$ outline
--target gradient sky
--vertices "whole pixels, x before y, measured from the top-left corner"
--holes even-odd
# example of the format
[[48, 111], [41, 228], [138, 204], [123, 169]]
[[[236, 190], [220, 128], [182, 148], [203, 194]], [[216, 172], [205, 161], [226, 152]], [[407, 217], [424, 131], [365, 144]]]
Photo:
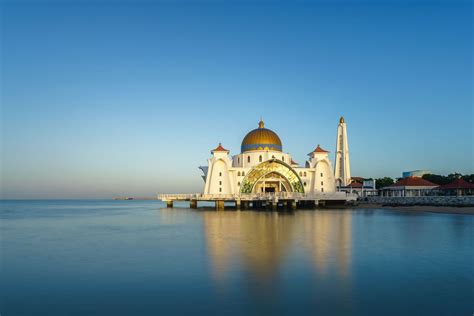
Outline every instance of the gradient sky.
[[241, 140], [263, 117], [267, 127], [277, 132], [282, 140], [285, 153], [289, 151], [297, 162], [304, 163], [308, 153], [318, 144], [334, 153], [337, 124], [341, 114], [347, 119], [352, 175], [365, 177], [398, 176], [405, 170], [428, 169], [435, 173], [474, 173], [473, 143], [472, 54], [472, 1], [381, 1], [261, 2], [162, 2], [70, 1], [41, 2], [7, 1], [2, 4], [2, 38], [1, 189], [3, 198], [108, 198], [121, 195], [150, 196], [157, 193], [200, 192], [203, 186], [199, 165], [205, 165], [211, 149], [220, 142], [234, 154], [239, 153]]

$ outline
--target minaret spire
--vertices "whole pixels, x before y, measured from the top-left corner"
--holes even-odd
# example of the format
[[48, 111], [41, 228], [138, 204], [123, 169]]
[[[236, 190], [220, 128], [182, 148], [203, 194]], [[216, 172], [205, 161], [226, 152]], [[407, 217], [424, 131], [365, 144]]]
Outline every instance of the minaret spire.
[[349, 185], [351, 181], [349, 153], [346, 124], [343, 116], [341, 116], [338, 126], [337, 131], [336, 149], [335, 162], [335, 178], [337, 186], [345, 186]]

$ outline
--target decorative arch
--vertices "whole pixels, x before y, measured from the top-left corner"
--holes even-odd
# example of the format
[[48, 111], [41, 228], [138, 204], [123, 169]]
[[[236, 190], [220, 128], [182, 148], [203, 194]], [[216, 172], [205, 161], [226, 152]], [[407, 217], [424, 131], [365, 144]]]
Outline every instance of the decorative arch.
[[248, 172], [246, 177], [243, 179], [241, 187], [241, 193], [252, 193], [253, 189], [255, 185], [261, 178], [270, 173], [275, 173], [279, 174], [285, 178], [290, 184], [293, 192], [304, 193], [304, 188], [301, 180], [298, 175], [290, 166], [283, 162], [276, 159], [272, 159], [259, 164], [253, 168]]

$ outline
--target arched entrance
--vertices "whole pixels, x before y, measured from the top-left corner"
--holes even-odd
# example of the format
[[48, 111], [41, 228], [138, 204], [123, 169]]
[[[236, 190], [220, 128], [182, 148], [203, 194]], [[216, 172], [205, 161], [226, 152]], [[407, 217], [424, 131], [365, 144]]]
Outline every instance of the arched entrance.
[[291, 192], [292, 190], [291, 185], [287, 179], [278, 173], [272, 172], [265, 175], [258, 180], [254, 186], [253, 193], [258, 193], [279, 192]]
[[304, 189], [301, 181], [296, 172], [289, 166], [283, 162], [276, 159], [271, 159], [256, 166], [249, 172], [242, 182], [241, 193], [254, 193], [277, 192], [297, 192], [304, 193]]

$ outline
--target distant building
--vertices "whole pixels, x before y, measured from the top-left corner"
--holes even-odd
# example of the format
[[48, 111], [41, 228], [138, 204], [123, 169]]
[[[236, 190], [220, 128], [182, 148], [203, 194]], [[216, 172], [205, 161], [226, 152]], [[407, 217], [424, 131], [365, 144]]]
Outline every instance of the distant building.
[[430, 195], [433, 193], [433, 189], [439, 186], [431, 182], [420, 177], [412, 176], [401, 179], [395, 183], [387, 187], [381, 188], [381, 195], [391, 197], [406, 197], [421, 196]]
[[431, 172], [427, 170], [414, 170], [412, 171], [407, 171], [402, 173], [402, 177], [404, 178], [411, 177], [421, 177], [426, 174], [430, 174]]
[[441, 193], [442, 191], [444, 195], [458, 195], [456, 196], [465, 195], [473, 195], [474, 193], [474, 184], [466, 181], [462, 179], [457, 179], [452, 182], [441, 186], [437, 188]]
[[378, 191], [376, 189], [376, 181], [373, 179], [365, 180], [364, 178], [358, 177], [353, 177], [351, 178], [351, 182], [349, 185], [341, 187], [338, 189], [341, 191], [349, 193], [354, 193], [358, 195], [359, 197], [363, 197], [377, 195]]

